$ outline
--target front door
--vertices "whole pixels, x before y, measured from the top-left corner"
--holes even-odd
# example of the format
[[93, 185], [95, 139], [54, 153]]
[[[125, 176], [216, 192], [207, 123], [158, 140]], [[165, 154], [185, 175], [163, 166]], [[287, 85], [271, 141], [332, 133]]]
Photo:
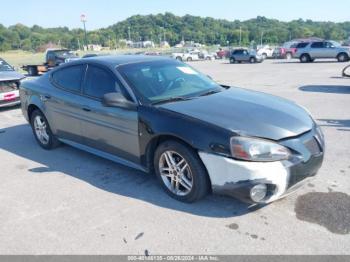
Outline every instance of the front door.
[[95, 65], [89, 64], [87, 70], [85, 80], [83, 84], [83, 97], [82, 101], [84, 118], [82, 123], [82, 127], [84, 139], [84, 144], [90, 147], [110, 154], [123, 159], [134, 162], [139, 163], [139, 151], [138, 128], [138, 114], [137, 110], [130, 110], [121, 108], [104, 106], [101, 102], [104, 94], [114, 92], [123, 92], [121, 84], [115, 76], [109, 69]]

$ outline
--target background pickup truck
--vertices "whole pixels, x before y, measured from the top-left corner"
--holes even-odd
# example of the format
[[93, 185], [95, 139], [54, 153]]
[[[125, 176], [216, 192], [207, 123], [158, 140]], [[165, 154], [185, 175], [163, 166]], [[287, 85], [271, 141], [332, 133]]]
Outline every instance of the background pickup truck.
[[21, 68], [25, 71], [27, 71], [29, 76], [36, 76], [51, 69], [64, 63], [79, 59], [79, 57], [70, 50], [68, 49], [48, 49], [47, 51], [46, 49], [45, 59], [45, 63], [41, 65], [25, 65]]

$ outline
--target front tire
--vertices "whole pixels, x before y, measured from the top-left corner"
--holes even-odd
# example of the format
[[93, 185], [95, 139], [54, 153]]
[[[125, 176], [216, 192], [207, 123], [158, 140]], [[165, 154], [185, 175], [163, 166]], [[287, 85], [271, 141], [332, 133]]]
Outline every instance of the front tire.
[[57, 139], [53, 134], [51, 130], [47, 120], [43, 113], [39, 110], [35, 110], [31, 115], [30, 117], [30, 121], [34, 136], [39, 145], [46, 150], [50, 150], [56, 148], [60, 143]]
[[230, 58], [230, 62], [231, 64], [235, 64], [236, 62], [235, 58]]
[[345, 62], [349, 60], [349, 56], [345, 53], [340, 53], [337, 57], [338, 62]]
[[249, 63], [256, 63], [256, 59], [253, 57], [251, 57], [249, 61], [251, 62]]
[[154, 158], [154, 167], [157, 177], [166, 193], [176, 200], [189, 203], [197, 201], [205, 197], [209, 190], [210, 182], [205, 168], [196, 152], [191, 148], [179, 142], [170, 140], [164, 142], [157, 147]]

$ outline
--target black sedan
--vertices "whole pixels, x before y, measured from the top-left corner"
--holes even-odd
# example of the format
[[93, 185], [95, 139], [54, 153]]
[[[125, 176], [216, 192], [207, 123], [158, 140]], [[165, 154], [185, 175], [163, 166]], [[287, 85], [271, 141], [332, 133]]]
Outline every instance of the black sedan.
[[23, 114], [32, 126], [34, 135], [39, 145], [45, 149], [51, 149], [62, 143], [68, 144], [81, 149], [131, 167], [156, 174], [161, 184], [167, 193], [179, 201], [191, 202], [201, 199], [209, 193], [214, 192], [231, 195], [253, 203], [268, 203], [282, 197], [301, 185], [301, 181], [314, 176], [322, 164], [324, 151], [324, 139], [321, 131], [312, 118], [304, 109], [289, 101], [261, 93], [220, 85], [182, 62], [162, 57], [140, 56], [106, 56], [88, 58], [68, 63], [57, 68], [37, 79], [23, 83], [20, 91]]

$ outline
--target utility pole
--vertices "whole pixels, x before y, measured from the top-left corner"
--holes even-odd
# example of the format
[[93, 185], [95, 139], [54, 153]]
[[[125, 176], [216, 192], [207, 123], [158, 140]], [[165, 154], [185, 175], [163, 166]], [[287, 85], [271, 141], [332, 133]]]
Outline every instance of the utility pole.
[[260, 42], [262, 47], [263, 43], [263, 37], [264, 33], [265, 32], [261, 31], [261, 41]]
[[84, 15], [83, 13], [80, 17], [81, 21], [83, 24], [84, 29], [85, 41], [85, 45], [88, 50], [88, 41], [87, 37], [86, 24], [87, 21], [85, 13]]
[[242, 34], [242, 28], [240, 25], [240, 34], [239, 41], [239, 45], [241, 48]]
[[128, 40], [131, 41], [131, 28], [132, 27], [128, 26]]

